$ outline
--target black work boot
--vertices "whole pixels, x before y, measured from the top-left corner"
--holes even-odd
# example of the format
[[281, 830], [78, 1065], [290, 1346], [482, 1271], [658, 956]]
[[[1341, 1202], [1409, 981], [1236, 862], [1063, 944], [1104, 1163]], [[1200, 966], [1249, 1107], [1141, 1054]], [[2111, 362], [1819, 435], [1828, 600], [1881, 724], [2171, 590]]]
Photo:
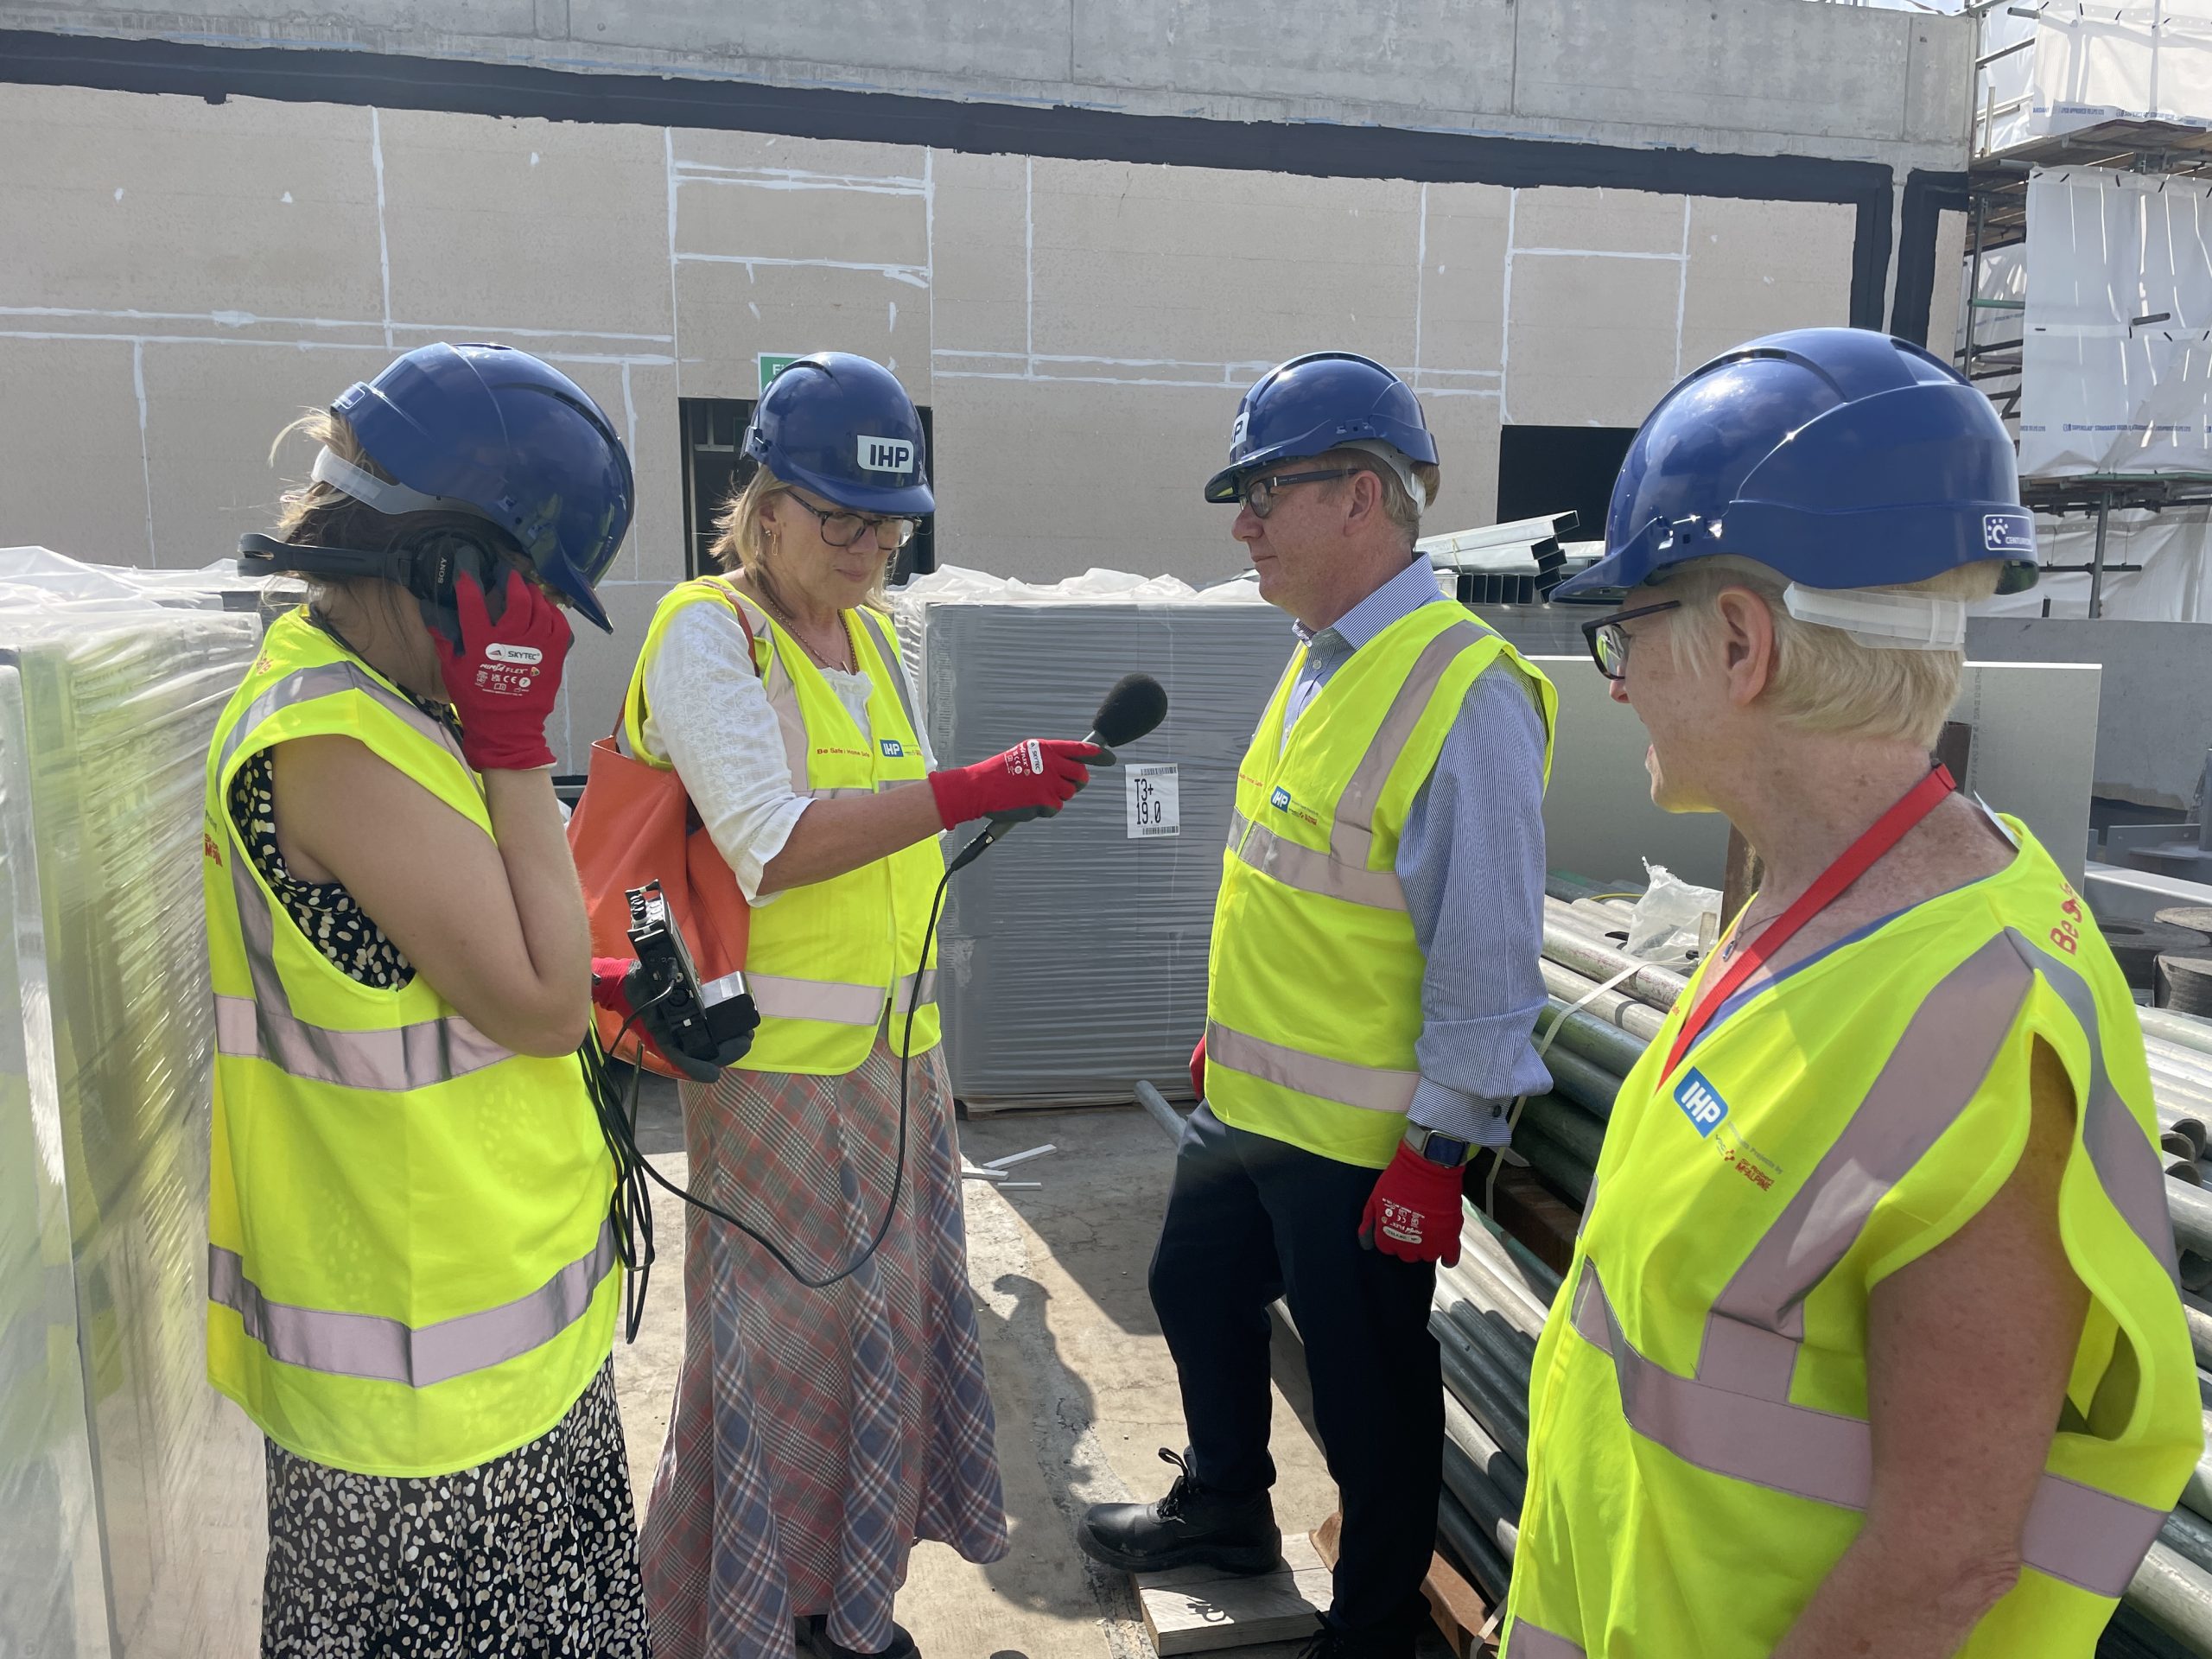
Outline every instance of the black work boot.
[[1300, 1650], [1297, 1659], [1415, 1659], [1420, 1624], [1399, 1620], [1359, 1630], [1344, 1630], [1329, 1624], [1325, 1617], [1318, 1631]]
[[1158, 1572], [1195, 1564], [1209, 1565], [1230, 1573], [1259, 1574], [1274, 1570], [1281, 1561], [1281, 1538], [1267, 1491], [1241, 1495], [1224, 1494], [1202, 1486], [1183, 1458], [1163, 1447], [1159, 1455], [1179, 1471], [1167, 1495], [1152, 1504], [1101, 1504], [1090, 1507], [1078, 1527], [1077, 1541], [1084, 1552], [1103, 1564], [1133, 1573]]

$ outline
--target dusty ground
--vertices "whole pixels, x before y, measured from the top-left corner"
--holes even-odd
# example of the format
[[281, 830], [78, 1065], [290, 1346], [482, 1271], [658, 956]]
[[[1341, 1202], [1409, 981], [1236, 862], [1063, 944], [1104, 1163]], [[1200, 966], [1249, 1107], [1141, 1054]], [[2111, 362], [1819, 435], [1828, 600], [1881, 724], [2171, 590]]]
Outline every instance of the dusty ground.
[[[961, 1125], [963, 1150], [978, 1163], [1050, 1141], [1059, 1150], [1020, 1166], [1015, 1176], [1040, 1183], [1036, 1190], [1001, 1191], [971, 1181], [966, 1191], [970, 1270], [997, 1415], [999, 1458], [1013, 1524], [1013, 1550], [1002, 1562], [976, 1567], [936, 1543], [918, 1549], [898, 1614], [930, 1659], [1150, 1659], [1129, 1580], [1092, 1565], [1072, 1544], [1073, 1519], [1088, 1503], [1159, 1496], [1173, 1477], [1155, 1452], [1183, 1443], [1175, 1378], [1146, 1294], [1146, 1273], [1171, 1173], [1172, 1151], [1160, 1128], [1140, 1109], [1010, 1113]], [[683, 1344], [680, 1204], [663, 1193], [655, 1214], [661, 1251], [639, 1342], [616, 1349], [616, 1370], [637, 1494], [644, 1503], [664, 1435]], [[1319, 1450], [1279, 1385], [1273, 1451], [1281, 1475], [1274, 1498], [1285, 1533], [1316, 1527], [1336, 1501]], [[665, 1173], [680, 1180], [685, 1165], [672, 1085], [660, 1085], [640, 1121], [640, 1143]], [[1239, 1650], [1257, 1659], [1295, 1653], [1287, 1643]], [[1294, 1356], [1279, 1356], [1278, 1377], [1299, 1377]]]

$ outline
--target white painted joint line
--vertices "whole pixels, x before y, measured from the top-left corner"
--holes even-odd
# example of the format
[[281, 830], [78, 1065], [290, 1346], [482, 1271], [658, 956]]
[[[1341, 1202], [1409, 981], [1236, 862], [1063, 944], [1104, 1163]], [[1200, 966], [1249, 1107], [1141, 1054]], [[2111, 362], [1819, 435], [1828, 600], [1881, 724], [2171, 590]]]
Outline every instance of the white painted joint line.
[[931, 274], [928, 267], [819, 258], [680, 251], [672, 256], [677, 264], [715, 264], [741, 265], [750, 270], [755, 267], [841, 270], [879, 275], [909, 286], [928, 288]]
[[393, 344], [391, 289], [388, 237], [386, 227], [386, 197], [384, 159], [381, 148], [380, 112], [373, 105], [369, 109], [372, 133], [372, 158], [375, 188], [378, 238], [384, 345], [389, 349]]
[[674, 176], [677, 185], [705, 185], [778, 191], [861, 194], [883, 196], [923, 198], [927, 194], [920, 181], [880, 182], [854, 179], [836, 179], [826, 175], [812, 178], [797, 178], [772, 175], [751, 176], [735, 173], [701, 174], [681, 170]]
[[1424, 181], [1420, 188], [1417, 226], [1416, 298], [1414, 333], [1413, 365], [1417, 376], [1421, 364], [1423, 303], [1425, 292], [1426, 256], [1426, 232], [1428, 201], [1428, 184]]
[[1033, 186], [1033, 157], [1025, 157], [1025, 341], [1033, 373], [1035, 363], [1034, 338]]
[[1675, 377], [1678, 381], [1683, 373], [1683, 346], [1686, 316], [1688, 273], [1694, 198], [1685, 196], [1683, 205], [1681, 259], [1678, 273], [1678, 299], [1675, 333]]
[[1510, 251], [1516, 257], [1553, 257], [1674, 263], [1686, 263], [1688, 252], [1599, 250], [1560, 247], [1517, 247]]
[[146, 531], [149, 565], [158, 568], [158, 557], [156, 544], [149, 458], [148, 404], [143, 372], [143, 342], [134, 342], [132, 352], [132, 375], [137, 403], [142, 461], [142, 475], [144, 495]]

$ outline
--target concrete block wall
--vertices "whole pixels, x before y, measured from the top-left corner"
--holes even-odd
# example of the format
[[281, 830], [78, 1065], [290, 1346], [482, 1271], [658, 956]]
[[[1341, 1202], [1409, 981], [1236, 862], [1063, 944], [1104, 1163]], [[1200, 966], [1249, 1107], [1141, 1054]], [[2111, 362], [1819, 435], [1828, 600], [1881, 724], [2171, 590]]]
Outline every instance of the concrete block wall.
[[1508, 135], [1747, 155], [1793, 154], [1883, 161], [1898, 170], [1964, 166], [1977, 36], [1969, 20], [1788, 0], [1374, 0], [1353, 11], [1250, 0], [823, 0], [799, 5], [701, 5], [690, 0], [334, 0], [306, 9], [289, 0], [213, 0], [184, 10], [129, 0], [0, 0], [0, 28], [238, 47], [321, 48], [591, 72], [650, 74], [1237, 121], [1320, 123]]
[[1390, 362], [1418, 388], [1442, 447], [1446, 487], [1430, 523], [1447, 528], [1494, 518], [1503, 423], [1633, 426], [1680, 372], [1753, 334], [1847, 319], [1855, 210], [1836, 203], [1764, 203], [1632, 191], [1338, 179], [446, 112], [0, 86], [0, 221], [11, 228], [0, 263], [1, 543], [39, 542], [85, 558], [181, 566], [223, 558], [308, 462], [302, 446], [267, 460], [276, 429], [410, 346], [439, 339], [499, 339], [555, 360], [600, 400], [629, 441], [640, 480], [638, 524], [606, 589], [618, 636], [580, 640], [561, 734], [572, 762], [607, 725], [652, 603], [684, 570], [680, 397], [752, 397], [760, 356], [836, 346], [888, 361], [936, 422], [940, 559], [1046, 581], [1101, 565], [1211, 581], [1243, 567], [1225, 513], [1200, 501], [1243, 389], [1270, 364], [1303, 350], [1347, 346]]

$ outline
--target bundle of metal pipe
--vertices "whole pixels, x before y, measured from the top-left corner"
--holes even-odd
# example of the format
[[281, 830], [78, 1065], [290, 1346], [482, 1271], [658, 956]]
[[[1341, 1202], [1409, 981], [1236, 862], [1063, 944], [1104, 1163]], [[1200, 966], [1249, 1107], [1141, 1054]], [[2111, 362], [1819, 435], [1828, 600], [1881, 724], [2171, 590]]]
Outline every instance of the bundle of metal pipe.
[[[1527, 1462], [1527, 1386], [1531, 1353], [1560, 1279], [1471, 1206], [1459, 1267], [1440, 1272], [1431, 1322], [1443, 1353], [1447, 1394], [1444, 1536], [1455, 1553], [1482, 1552], [1465, 1562], [1479, 1586], [1513, 1554]], [[1544, 975], [1552, 1009], [1538, 1023], [1555, 1087], [1524, 1103], [1514, 1147], [1554, 1192], [1579, 1206], [1586, 1201], [1616, 1093], [1687, 982], [1681, 975], [1627, 957], [1601, 931], [1602, 918], [1554, 899], [1547, 901]], [[2142, 1021], [2169, 1179], [2166, 1194], [2190, 1292], [2212, 1287], [2212, 1194], [2199, 1185], [2212, 1128], [2212, 1021], [2146, 1008]], [[2099, 1649], [2108, 1659], [2170, 1659], [2177, 1655], [2212, 1656], [2212, 1452], [2208, 1452], [2130, 1588]], [[2205, 1401], [2212, 1408], [2212, 1303], [2190, 1294], [2186, 1307]]]

